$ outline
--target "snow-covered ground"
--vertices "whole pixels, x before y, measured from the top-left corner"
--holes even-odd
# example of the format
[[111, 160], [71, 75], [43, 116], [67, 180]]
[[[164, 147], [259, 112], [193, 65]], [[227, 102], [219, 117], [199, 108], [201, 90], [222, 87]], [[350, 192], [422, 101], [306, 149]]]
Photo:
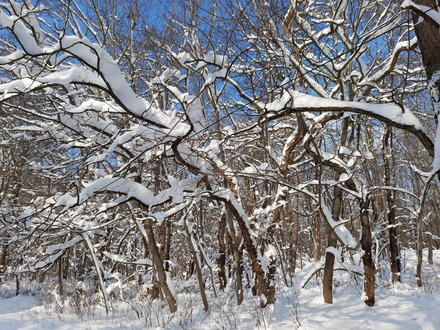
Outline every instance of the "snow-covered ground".
[[[86, 306], [75, 305], [72, 301], [66, 302], [61, 314], [60, 305], [50, 301], [47, 294], [29, 288], [23, 291], [34, 294], [12, 296], [14, 291], [10, 284], [0, 285], [0, 295], [7, 298], [0, 299], [0, 329], [151, 329], [296, 329], [406, 329], [440, 329], [440, 251], [435, 251], [433, 265], [424, 264], [423, 269], [424, 288], [417, 288], [414, 276], [415, 262], [415, 255], [413, 251], [406, 251], [404, 262], [405, 269], [402, 275], [403, 282], [393, 286], [384, 279], [387, 275], [387, 269], [377, 274], [376, 305], [370, 308], [362, 302], [361, 278], [344, 271], [336, 271], [334, 303], [330, 305], [323, 302], [321, 288], [313, 277], [304, 289], [299, 290], [298, 285], [280, 288], [277, 303], [265, 309], [260, 309], [255, 298], [248, 294], [242, 306], [236, 306], [233, 289], [223, 293], [216, 299], [210, 296], [210, 312], [204, 312], [198, 295], [187, 286], [177, 283], [179, 294], [179, 311], [169, 315], [167, 307], [158, 301], [138, 300], [123, 302], [113, 302], [112, 309], [107, 316], [103, 307], [98, 304]], [[305, 270], [296, 272], [298, 280], [307, 274]]]

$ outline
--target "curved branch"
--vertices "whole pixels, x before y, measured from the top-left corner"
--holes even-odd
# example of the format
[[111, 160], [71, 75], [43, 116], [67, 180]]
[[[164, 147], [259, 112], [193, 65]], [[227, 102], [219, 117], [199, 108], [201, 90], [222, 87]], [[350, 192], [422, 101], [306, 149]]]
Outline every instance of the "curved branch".
[[283, 106], [276, 109], [271, 109], [270, 104], [266, 105], [267, 113], [267, 121], [273, 120], [284, 116], [288, 114], [304, 112], [338, 112], [362, 114], [410, 133], [417, 137], [417, 138], [431, 156], [434, 157], [434, 144], [423, 126], [416, 116], [408, 109], [391, 104], [374, 104], [336, 100], [317, 97], [300, 93], [296, 91], [285, 91], [290, 94], [290, 99], [284, 102]]

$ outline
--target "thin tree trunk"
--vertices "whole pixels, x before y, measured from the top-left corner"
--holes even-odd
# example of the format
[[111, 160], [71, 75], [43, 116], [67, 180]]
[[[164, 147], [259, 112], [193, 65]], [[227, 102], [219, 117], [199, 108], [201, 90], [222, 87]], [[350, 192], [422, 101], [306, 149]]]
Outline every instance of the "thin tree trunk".
[[200, 254], [197, 250], [197, 245], [196, 247], [193, 243], [194, 236], [193, 238], [193, 233], [189, 231], [186, 219], [184, 219], [184, 227], [186, 234], [189, 248], [193, 257], [194, 262], [201, 295], [202, 300], [204, 308], [204, 312], [209, 310], [209, 306], [208, 301], [206, 295], [205, 287], [202, 274], [201, 267], [201, 261]]
[[[392, 283], [400, 282], [400, 278], [401, 268], [399, 255], [400, 255], [398, 246], [397, 235], [396, 221], [395, 206], [395, 200], [394, 191], [388, 190], [386, 194], [387, 207], [388, 211], [387, 213], [389, 229], [390, 262], [391, 271], [392, 275]], [[391, 180], [391, 170], [390, 159], [391, 155], [389, 151], [389, 141], [391, 137], [391, 128], [387, 125], [385, 128], [383, 139], [383, 146], [384, 172], [384, 180], [385, 186], [389, 187], [392, 185]]]
[[[1, 250], [0, 259], [0, 276], [4, 274], [6, 270], [7, 266], [8, 247], [8, 246], [9, 245], [4, 245]], [[0, 278], [1, 280], [1, 276]]]
[[[293, 273], [294, 275], [296, 267], [298, 252], [298, 242], [299, 222], [299, 213], [298, 215], [299, 207], [299, 193], [295, 194], [295, 201], [294, 205], [295, 209], [294, 218], [293, 239], [293, 255], [292, 259], [293, 263], [292, 267]], [[298, 186], [300, 182], [299, 175], [300, 174], [296, 173], [296, 185]]]
[[[327, 251], [325, 258], [324, 274], [323, 283], [323, 292], [324, 302], [332, 304], [333, 302], [333, 273], [335, 257], [331, 251]], [[334, 221], [338, 221], [341, 212], [342, 200], [343, 192], [342, 194], [342, 189], [336, 186], [335, 189], [333, 202], [332, 209], [332, 217]], [[328, 243], [328, 248], [336, 248], [338, 239], [336, 234], [332, 228], [329, 228]]]
[[16, 295], [17, 297], [20, 293], [20, 283], [19, 274], [15, 274], [16, 284]]
[[364, 267], [364, 292], [365, 296], [364, 299], [365, 303], [369, 306], [373, 306], [375, 302], [375, 268], [372, 253], [372, 239], [371, 228], [368, 211], [369, 201], [367, 197], [365, 201], [364, 199], [360, 204], [361, 211], [360, 216], [361, 225], [362, 229], [362, 238], [361, 243], [363, 254], [362, 258]]
[[[167, 237], [165, 247], [165, 251], [164, 256], [165, 260], [170, 260], [171, 256], [171, 244], [173, 232], [173, 224], [170, 220], [166, 222], [167, 226]], [[169, 271], [169, 262], [167, 262], [165, 266], [165, 270], [168, 271]]]
[[109, 300], [107, 294], [103, 277], [103, 271], [101, 262], [98, 259], [96, 255], [95, 247], [90, 240], [89, 236], [86, 234], [82, 235], [82, 236], [91, 255], [91, 257], [96, 273], [98, 277], [98, 285], [102, 293], [103, 298], [106, 311], [106, 314], [110, 313], [109, 312]]
[[219, 250], [219, 256], [217, 261], [218, 269], [218, 274], [220, 286], [220, 290], [223, 291], [226, 287], [227, 282], [225, 270], [226, 258], [226, 251], [225, 234], [226, 220], [226, 216], [227, 215], [223, 214], [220, 219], [218, 232]]
[[[321, 214], [318, 210], [315, 214], [315, 219], [314, 234], [315, 238], [314, 253], [314, 258], [315, 262], [319, 262], [322, 256], [321, 253], [322, 238], [321, 237]], [[316, 170], [316, 179], [317, 177], [319, 183], [321, 183], [321, 167], [317, 165]], [[321, 276], [321, 269], [319, 269], [316, 273], [317, 281]], [[316, 194], [320, 194], [320, 186], [319, 184], [316, 188]]]
[[[217, 264], [219, 268], [218, 275], [219, 276], [220, 290], [223, 291], [226, 287], [227, 281], [225, 269], [226, 259], [226, 254], [227, 250], [225, 241], [226, 215], [222, 215], [219, 225], [218, 237], [219, 243], [219, 257], [217, 261]], [[208, 86], [207, 92], [207, 96], [213, 107], [214, 112], [215, 116], [215, 122], [216, 136], [219, 141], [223, 138], [221, 133], [222, 127], [220, 112], [220, 110], [217, 105], [217, 101], [216, 93]], [[225, 162], [225, 154], [223, 148], [223, 144], [221, 144], [220, 147], [219, 157], [223, 164]], [[225, 186], [227, 186], [227, 182], [225, 182]]]
[[[323, 292], [324, 302], [332, 304], [333, 302], [333, 276], [335, 256], [332, 252], [327, 251], [325, 258], [323, 285]], [[338, 221], [341, 213], [343, 192], [341, 188], [335, 185], [334, 190], [334, 196], [332, 206], [332, 217], [334, 221]], [[336, 234], [332, 228], [329, 229], [328, 241], [327, 246], [330, 248], [336, 248], [338, 239]], [[342, 123], [341, 142], [341, 146], [345, 146], [347, 138], [348, 130], [348, 118], [345, 118]], [[338, 179], [340, 175], [336, 175], [339, 176], [335, 179]]]
[[232, 249], [234, 260], [234, 264], [236, 276], [236, 288], [235, 288], [237, 299], [237, 305], [241, 305], [244, 299], [243, 292], [242, 275], [241, 254], [239, 250], [240, 242], [238, 237], [235, 232], [234, 225], [232, 219], [232, 217], [227, 211], [226, 216], [226, 221], [227, 221], [230, 234], [232, 242]]
[[428, 240], [428, 264], [433, 265], [433, 252], [432, 239], [431, 235], [429, 235]]
[[270, 260], [269, 272], [266, 272], [262, 267], [255, 241], [251, 234], [248, 222], [229, 199], [213, 196], [216, 198], [224, 202], [228, 210], [230, 211], [237, 221], [250, 259], [252, 263], [252, 269], [256, 276], [256, 283], [255, 287], [257, 295], [260, 297], [260, 307], [265, 308], [268, 304], [272, 304], [276, 302], [275, 289], [273, 277], [275, 273], [274, 260]]
[[[272, 237], [274, 238], [278, 237], [282, 238], [284, 236], [280, 232], [279, 224], [282, 212], [288, 213], [292, 213], [290, 201], [291, 195], [287, 186], [280, 184], [278, 188], [278, 192], [275, 201], [276, 206], [272, 213], [272, 222], [268, 229], [269, 244]], [[294, 133], [289, 137], [282, 153], [280, 168], [280, 173], [286, 180], [288, 174], [290, 162], [291, 163], [296, 150], [296, 146], [302, 141], [307, 132], [307, 126], [301, 114], [297, 114], [298, 132]], [[288, 225], [288, 229], [285, 236], [288, 236], [289, 252], [288, 268], [291, 279], [295, 271], [298, 252], [298, 238], [299, 214], [295, 213], [293, 216], [294, 228], [292, 229], [290, 222]], [[297, 212], [299, 208], [299, 203], [298, 194], [295, 194], [295, 202], [294, 207]], [[297, 186], [300, 181], [299, 174], [295, 172], [295, 182]], [[274, 260], [272, 267], [276, 268], [276, 260]], [[276, 238], [272, 242], [275, 245]], [[290, 216], [286, 219], [291, 220]], [[279, 258], [283, 258], [281, 254]]]
[[61, 256], [58, 261], [58, 278], [59, 294], [61, 299], [63, 299], [64, 294], [63, 285], [63, 275], [64, 277], [63, 270], [63, 259]]
[[422, 216], [419, 215], [418, 219], [417, 232], [417, 260], [416, 275], [417, 285], [418, 287], [422, 287], [422, 279], [421, 272], [423, 260], [422, 250], [423, 248], [422, 244], [423, 240], [423, 223]]
[[146, 236], [150, 253], [151, 254], [153, 263], [157, 271], [158, 278], [160, 286], [164, 293], [168, 303], [171, 313], [177, 312], [177, 304], [175, 299], [168, 285], [167, 277], [159, 251], [156, 242], [153, 231], [152, 222], [152, 218], [147, 218], [144, 222]]
[[62, 270], [63, 279], [67, 280], [69, 268], [70, 259], [69, 261], [70, 255], [70, 248], [68, 248], [64, 254], [63, 271]]
[[320, 212], [316, 212], [315, 225], [314, 232], [315, 238], [314, 257], [315, 262], [318, 262], [321, 258], [321, 216]]
[[[333, 272], [335, 257], [332, 252], [327, 251], [325, 255], [324, 277], [323, 278], [323, 294], [324, 302], [331, 304], [333, 303]], [[337, 236], [333, 229], [329, 228], [328, 242], [327, 246], [330, 248], [336, 248], [337, 242]]]

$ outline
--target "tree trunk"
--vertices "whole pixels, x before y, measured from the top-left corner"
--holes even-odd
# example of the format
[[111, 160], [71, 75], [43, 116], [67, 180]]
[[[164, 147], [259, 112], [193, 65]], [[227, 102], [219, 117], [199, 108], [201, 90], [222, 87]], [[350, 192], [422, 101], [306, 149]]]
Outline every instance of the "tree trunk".
[[237, 221], [243, 237], [247, 252], [252, 263], [252, 269], [256, 276], [256, 283], [255, 287], [257, 295], [260, 297], [260, 307], [265, 308], [268, 304], [272, 304], [276, 302], [275, 289], [273, 278], [275, 273], [275, 260], [270, 260], [268, 272], [264, 269], [263, 269], [255, 241], [250, 231], [249, 225], [242, 215], [230, 200], [214, 196], [219, 200], [223, 201], [229, 211], [230, 211]]
[[64, 274], [63, 269], [63, 259], [61, 256], [58, 261], [58, 270], [57, 268], [58, 278], [59, 294], [61, 299], [63, 299], [64, 294], [63, 281]]
[[[323, 292], [324, 302], [332, 304], [333, 302], [333, 273], [335, 257], [332, 252], [327, 251], [325, 257], [324, 275], [323, 282]], [[340, 215], [342, 203], [342, 189], [336, 186], [334, 196], [332, 208], [332, 216], [334, 221], [338, 221]], [[329, 227], [328, 244], [328, 248], [336, 248], [337, 244], [337, 236], [333, 229]]]
[[[315, 262], [316, 262], [320, 261], [321, 257], [321, 216], [320, 212], [316, 212], [315, 225], [314, 231], [315, 239], [314, 254], [314, 258]], [[321, 276], [321, 270], [316, 271], [317, 278]]]
[[[333, 302], [333, 273], [335, 257], [333, 253], [329, 252], [326, 252], [324, 271], [323, 286], [323, 292], [324, 302], [332, 304]], [[334, 195], [332, 207], [332, 217], [334, 221], [338, 221], [341, 213], [343, 192], [341, 188], [335, 185], [334, 191]], [[348, 130], [348, 124], [349, 126], [348, 118], [345, 118], [342, 123], [341, 142], [341, 146], [345, 146], [347, 138]], [[328, 243], [328, 247], [332, 248], [336, 248], [337, 242], [337, 235], [331, 227], [329, 230]], [[337, 174], [336, 180], [339, 179], [339, 175]]]
[[226, 287], [227, 282], [225, 270], [226, 258], [226, 249], [225, 236], [226, 218], [226, 214], [222, 215], [220, 220], [218, 232], [219, 250], [219, 255], [217, 263], [218, 267], [218, 274], [220, 286], [220, 290], [223, 291]]
[[432, 239], [431, 235], [429, 235], [428, 240], [428, 264], [433, 265], [433, 252]]
[[[322, 256], [321, 253], [322, 238], [321, 237], [321, 215], [320, 211], [317, 211], [315, 216], [314, 237], [315, 235], [314, 257], [315, 262], [321, 261], [320, 260]], [[316, 170], [316, 175], [317, 181], [321, 183], [321, 167], [317, 165]], [[321, 269], [319, 269], [316, 273], [317, 279], [321, 277]], [[316, 194], [319, 194], [321, 189], [319, 185], [316, 188]]]
[[[331, 304], [333, 303], [333, 272], [335, 257], [333, 253], [327, 251], [325, 255], [324, 277], [323, 278], [323, 294], [324, 302]], [[331, 227], [329, 230], [328, 243], [328, 247], [336, 248], [337, 242], [337, 235]]]
[[[401, 268], [399, 255], [400, 255], [398, 246], [397, 235], [395, 207], [395, 193], [391, 190], [387, 190], [386, 195], [387, 207], [388, 211], [387, 213], [389, 229], [390, 262], [392, 277], [392, 283], [400, 282], [400, 276]], [[391, 137], [391, 127], [387, 125], [385, 128], [383, 139], [383, 146], [384, 172], [384, 182], [385, 186], [391, 187], [391, 168], [390, 159], [391, 155], [389, 151], [389, 141]]]
[[315, 220], [314, 233], [315, 238], [314, 255], [314, 261], [316, 262], [320, 261], [321, 257], [322, 257], [321, 252], [321, 247], [322, 243], [321, 236], [321, 215], [319, 211], [317, 211], [315, 216]]
[[369, 201], [367, 197], [365, 201], [364, 199], [360, 204], [361, 211], [360, 216], [361, 225], [362, 229], [362, 239], [361, 243], [363, 254], [362, 258], [364, 267], [364, 292], [365, 296], [364, 299], [365, 303], [369, 306], [373, 306], [375, 302], [375, 268], [372, 253], [372, 242], [371, 227], [369, 219], [368, 209], [369, 205]]
[[[292, 268], [294, 274], [295, 272], [296, 267], [298, 252], [298, 242], [299, 222], [299, 195], [297, 192], [295, 195], [295, 201], [294, 205], [295, 209], [294, 217], [293, 240], [293, 259], [293, 263]], [[296, 176], [296, 185], [298, 186], [300, 183], [299, 174], [295, 172]]]
[[417, 233], [417, 260], [416, 275], [417, 285], [418, 287], [422, 287], [422, 279], [421, 272], [423, 260], [423, 256], [422, 252], [423, 246], [422, 247], [423, 239], [423, 222], [422, 217], [420, 214], [418, 218]]
[[20, 283], [19, 274], [15, 274], [16, 284], [16, 295], [17, 297], [20, 293]]
[[202, 300], [204, 308], [204, 312], [209, 310], [209, 306], [206, 294], [201, 267], [201, 261], [200, 254], [196, 245], [192, 243], [197, 240], [194, 237], [192, 232], [188, 229], [188, 227], [186, 219], [184, 219], [184, 227], [186, 234], [189, 248], [193, 257], [194, 262], [199, 286]]
[[64, 256], [63, 261], [64, 259], [63, 266], [63, 272], [62, 270], [63, 279], [67, 280], [69, 268], [70, 259], [69, 261], [70, 253], [70, 248], [68, 248], [64, 254]]
[[[428, 83], [434, 107], [434, 115], [437, 126], [436, 139], [439, 139], [440, 130], [438, 124], [438, 117], [440, 113], [440, 38], [439, 23], [431, 19], [421, 10], [410, 5], [409, 7], [414, 11], [413, 18], [415, 23], [414, 28], [418, 41], [418, 45], [421, 52], [424, 67], [427, 75]], [[422, 262], [422, 218], [419, 214], [418, 225], [417, 250], [417, 258], [418, 260], [416, 274], [418, 287], [422, 286], [421, 272]], [[414, 0], [414, 4], [426, 6], [434, 11], [438, 12], [438, 8], [434, 8], [437, 2], [432, 0]], [[435, 154], [435, 158], [434, 163], [440, 160], [440, 155]], [[423, 20], [419, 19], [419, 16], [423, 16]]]
[[237, 299], [237, 305], [241, 305], [244, 298], [243, 293], [242, 275], [241, 254], [239, 250], [240, 241], [238, 237], [235, 232], [234, 225], [232, 220], [232, 216], [227, 212], [226, 217], [226, 221], [227, 221], [230, 234], [232, 242], [232, 250], [233, 254], [235, 271], [236, 275], [236, 288], [235, 288]]
[[177, 312], [177, 304], [175, 299], [168, 285], [167, 276], [163, 264], [155, 239], [153, 231], [152, 222], [152, 218], [147, 218], [144, 222], [146, 238], [147, 238], [148, 246], [152, 259], [154, 265], [157, 271], [160, 286], [164, 293], [168, 303], [171, 313]]
[[[1, 250], [0, 259], [0, 280], [1, 280], [1, 276], [4, 275], [5, 272], [7, 268], [7, 261], [8, 249], [8, 245], [4, 245]], [[1, 281], [0, 282], [1, 284]]]
[[[170, 221], [165, 219], [164, 221], [166, 221], [166, 239], [164, 255], [164, 260], [170, 260], [171, 256], [171, 243], [173, 231], [173, 223]], [[169, 262], [166, 262], [165, 269], [165, 271], [169, 271]]]
[[[430, 19], [423, 11], [410, 6], [413, 11], [414, 29], [418, 40], [418, 44], [422, 57], [423, 63], [427, 76], [428, 82], [430, 82], [429, 86], [434, 104], [434, 108], [436, 120], [440, 110], [440, 75], [435, 73], [440, 71], [440, 37], [439, 24]], [[432, 9], [433, 12], [438, 11], [438, 8], [433, 8], [437, 3], [433, 0], [413, 0], [414, 3], [418, 5], [422, 5]]]

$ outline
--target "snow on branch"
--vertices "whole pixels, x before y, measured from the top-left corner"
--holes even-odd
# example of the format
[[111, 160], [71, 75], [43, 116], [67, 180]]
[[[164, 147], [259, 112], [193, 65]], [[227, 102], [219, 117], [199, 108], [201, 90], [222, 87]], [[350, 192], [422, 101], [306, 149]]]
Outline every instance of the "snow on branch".
[[267, 110], [267, 120], [275, 119], [288, 113], [309, 112], [340, 112], [362, 114], [376, 119], [411, 133], [415, 135], [428, 151], [431, 156], [434, 156], [434, 144], [427, 133], [426, 130], [417, 117], [407, 107], [403, 108], [397, 105], [391, 104], [375, 104], [347, 101], [336, 100], [309, 95], [293, 90], [286, 90], [281, 97], [273, 102], [265, 104], [260, 103], [259, 106]]
[[[0, 90], [3, 94], [2, 100], [24, 93], [58, 84], [62, 86], [80, 84], [97, 87], [109, 93], [122, 109], [135, 117], [143, 119], [159, 127], [173, 129], [179, 132], [188, 130], [180, 128], [180, 119], [155, 107], [143, 98], [137, 95], [126, 80], [117, 63], [107, 52], [104, 48], [84, 37], [69, 35], [62, 36], [59, 41], [52, 44], [41, 46], [37, 36], [27, 27], [25, 18], [5, 13], [5, 10], [0, 10], [0, 25], [11, 30], [23, 50], [19, 50], [8, 56], [0, 58], [0, 62], [7, 63], [20, 58], [25, 55], [40, 58], [42, 63], [46, 62], [48, 58], [52, 58], [51, 66], [57, 66], [59, 70], [47, 73], [41, 72], [32, 76], [19, 79], [0, 85]], [[68, 64], [62, 65], [68, 57], [74, 60]]]
[[185, 191], [192, 191], [196, 189], [197, 181], [190, 179], [186, 179], [179, 181], [174, 178], [169, 177], [170, 188], [162, 191], [156, 195], [150, 190], [141, 184], [122, 178], [107, 176], [106, 177], [100, 178], [89, 184], [80, 192], [78, 196], [74, 196], [69, 193], [65, 194], [58, 199], [54, 207], [65, 206], [63, 211], [75, 206], [80, 205], [99, 193], [110, 192], [121, 194], [126, 196], [126, 200], [135, 199], [145, 206], [150, 207], [160, 205], [170, 200], [171, 200], [175, 203], [183, 203], [183, 196]]
[[401, 6], [404, 9], [410, 9], [420, 16], [422, 18], [427, 20], [438, 27], [440, 27], [440, 14], [437, 10], [437, 7], [431, 7], [433, 8], [426, 6], [417, 4], [414, 2], [410, 0], [404, 0]]

